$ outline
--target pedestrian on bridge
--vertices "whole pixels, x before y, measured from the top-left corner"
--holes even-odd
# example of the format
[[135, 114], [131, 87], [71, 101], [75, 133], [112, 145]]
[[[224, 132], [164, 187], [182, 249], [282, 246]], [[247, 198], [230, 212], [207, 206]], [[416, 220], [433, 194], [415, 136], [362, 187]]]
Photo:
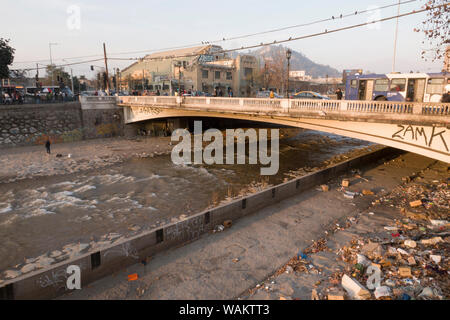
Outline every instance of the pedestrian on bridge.
[[339, 87], [336, 92], [337, 98], [337, 100], [342, 100], [343, 96], [343, 95], [342, 91]]

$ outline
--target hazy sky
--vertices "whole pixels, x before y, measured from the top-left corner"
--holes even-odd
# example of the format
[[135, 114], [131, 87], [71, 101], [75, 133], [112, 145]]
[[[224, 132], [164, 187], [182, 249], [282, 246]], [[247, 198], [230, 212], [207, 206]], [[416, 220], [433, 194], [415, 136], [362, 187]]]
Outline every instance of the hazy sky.
[[[106, 43], [108, 54], [112, 57], [142, 57], [145, 53], [114, 55], [118, 53], [136, 51], [148, 51], [215, 40], [315, 21], [367, 9], [396, 3], [398, 0], [317, 0], [313, 1], [293, 0], [263, 1], [249, 0], [208, 1], [200, 0], [184, 1], [150, 0], [110, 1], [90, 0], [0, 0], [2, 11], [0, 22], [0, 37], [11, 38], [11, 44], [16, 50], [14, 68], [35, 66], [35, 60], [45, 60], [38, 63], [49, 63], [49, 42], [59, 44], [52, 46], [53, 63], [57, 64], [101, 58], [103, 54], [102, 42]], [[290, 42], [288, 46], [304, 54], [315, 62], [332, 66], [338, 69], [357, 68], [383, 73], [390, 72], [392, 68], [395, 20], [384, 22], [374, 28], [365, 27], [314, 38]], [[411, 70], [426, 72], [442, 70], [442, 62], [426, 62], [419, 57], [422, 49], [428, 48], [428, 44], [422, 44], [423, 34], [412, 31], [426, 18], [425, 12], [399, 19], [399, 26], [397, 60], [397, 71], [407, 72]], [[321, 23], [248, 38], [217, 43], [226, 49], [315, 33], [397, 14], [397, 6], [379, 11]], [[101, 61], [72, 66], [74, 75], [92, 76], [89, 65], [105, 65]], [[418, 0], [401, 6], [401, 13], [420, 8], [426, 0]], [[132, 62], [109, 60], [109, 67], [124, 67]], [[91, 55], [95, 57], [72, 59]]]

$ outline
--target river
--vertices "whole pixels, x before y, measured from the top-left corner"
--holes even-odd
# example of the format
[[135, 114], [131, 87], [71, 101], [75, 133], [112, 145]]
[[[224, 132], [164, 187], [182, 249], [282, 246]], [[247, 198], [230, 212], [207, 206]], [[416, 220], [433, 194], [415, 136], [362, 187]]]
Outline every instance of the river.
[[280, 140], [280, 168], [277, 175], [266, 177], [260, 176], [260, 165], [226, 165], [178, 166], [173, 164], [168, 155], [142, 159], [136, 159], [99, 170], [94, 170], [73, 174], [24, 180], [0, 185], [0, 268], [0, 272], [10, 268], [20, 268], [22, 264], [41, 260], [50, 256], [55, 262], [79, 254], [74, 247], [93, 248], [99, 244], [107, 244], [122, 237], [133, 235], [160, 225], [179, 220], [243, 193], [253, 192], [270, 185], [275, 185], [321, 166], [335, 156], [369, 146], [368, 142], [318, 132], [295, 129], [294, 134]]

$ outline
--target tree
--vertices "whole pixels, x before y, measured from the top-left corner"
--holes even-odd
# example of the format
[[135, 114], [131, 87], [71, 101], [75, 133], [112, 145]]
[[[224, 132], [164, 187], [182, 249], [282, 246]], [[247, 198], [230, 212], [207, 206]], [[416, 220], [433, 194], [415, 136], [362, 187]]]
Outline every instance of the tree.
[[427, 40], [431, 46], [431, 49], [422, 51], [422, 58], [427, 60], [427, 51], [431, 54], [432, 61], [440, 59], [445, 55], [445, 45], [450, 43], [450, 23], [449, 25], [450, 17], [450, 6], [447, 0], [426, 0], [425, 7], [428, 8], [443, 5], [442, 7], [430, 10], [428, 12], [426, 20], [422, 22], [422, 26], [419, 28], [415, 28], [414, 31], [419, 32], [423, 32], [425, 35], [425, 40], [421, 43], [425, 44]]
[[9, 78], [10, 74], [9, 65], [13, 64], [15, 49], [10, 46], [9, 43], [10, 39], [6, 39], [0, 38], [0, 79], [5, 78]]
[[63, 86], [63, 87], [67, 86], [71, 87], [71, 78], [70, 74], [63, 70], [65, 69], [61, 67], [57, 67], [54, 65], [47, 65], [46, 70], [47, 77], [44, 80], [44, 85], [51, 85], [52, 83], [52, 78], [53, 80], [53, 84], [59, 86]]

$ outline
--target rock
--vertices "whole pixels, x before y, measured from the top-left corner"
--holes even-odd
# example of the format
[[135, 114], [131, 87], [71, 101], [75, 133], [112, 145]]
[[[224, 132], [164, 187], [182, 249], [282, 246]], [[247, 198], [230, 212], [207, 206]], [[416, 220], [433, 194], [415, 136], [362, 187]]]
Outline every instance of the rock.
[[53, 251], [52, 251], [49, 256], [52, 258], [54, 258], [59, 257], [62, 253], [61, 251], [57, 250]]
[[2, 274], [4, 274], [4, 278], [8, 279], [12, 279], [16, 278], [21, 275], [21, 272], [20, 271], [12, 270], [7, 270]]
[[22, 267], [21, 270], [22, 273], [27, 273], [35, 270], [36, 269], [36, 265], [32, 263], [33, 264], [28, 264]]
[[91, 244], [84, 243], [80, 243], [78, 249], [79, 252], [83, 252], [84, 251], [91, 246], [89, 245]]
[[404, 245], [411, 248], [415, 248], [417, 245], [417, 243], [415, 241], [411, 240], [405, 240], [404, 243]]
[[413, 258], [415, 257], [409, 257], [407, 260], [408, 264], [411, 265], [415, 265], [416, 263], [415, 259]]
[[441, 262], [441, 258], [443, 258], [439, 255], [430, 255], [430, 259], [437, 264], [439, 264]]
[[363, 286], [357, 281], [344, 274], [344, 275], [341, 282], [343, 288], [346, 290], [350, 297], [355, 299], [362, 300], [369, 299], [371, 296], [370, 292]]
[[403, 255], [408, 255], [410, 254], [406, 251], [400, 248], [397, 248], [397, 252], [398, 252]]
[[36, 267], [39, 268], [45, 268], [51, 265], [55, 260], [53, 258], [45, 257], [41, 257], [36, 263]]
[[357, 263], [363, 265], [365, 267], [369, 267], [367, 266], [371, 265], [371, 261], [365, 257], [365, 256], [361, 254], [357, 254]]
[[431, 224], [434, 226], [443, 226], [448, 224], [449, 222], [446, 220], [432, 220], [430, 219]]
[[376, 288], [374, 294], [376, 299], [379, 299], [381, 297], [389, 297], [391, 295], [390, 292], [390, 288], [386, 286], [380, 286]]
[[428, 298], [433, 298], [435, 296], [434, 293], [433, 289], [430, 287], [425, 287], [419, 295], [419, 297]]
[[368, 257], [372, 259], [373, 258], [382, 258], [384, 254], [384, 251], [380, 244], [370, 242], [362, 247], [361, 252]]
[[312, 289], [311, 298], [311, 300], [320, 300], [319, 295], [318, 297], [317, 291], [316, 289]]

